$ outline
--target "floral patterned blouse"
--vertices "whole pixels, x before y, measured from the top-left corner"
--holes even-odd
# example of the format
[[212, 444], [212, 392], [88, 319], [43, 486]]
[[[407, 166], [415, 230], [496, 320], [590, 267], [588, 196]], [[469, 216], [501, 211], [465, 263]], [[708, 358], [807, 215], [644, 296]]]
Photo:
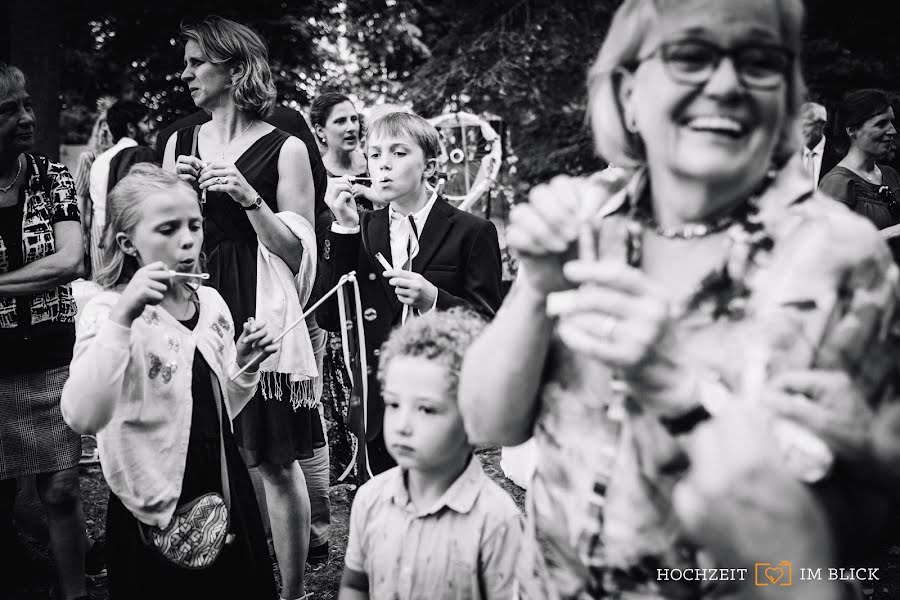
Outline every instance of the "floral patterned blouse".
[[[874, 227], [835, 201], [810, 192], [807, 180], [787, 168], [776, 174], [743, 219], [727, 228], [732, 243], [725, 263], [706, 277], [690, 300], [675, 310], [676, 320], [669, 338], [699, 375], [695, 409], [715, 414], [714, 406], [739, 394], [752, 398], [761, 388], [747, 386], [755, 372], [763, 384], [774, 371], [812, 367], [845, 370], [873, 406], [891, 393], [897, 344], [898, 269]], [[605, 365], [572, 352], [554, 335], [544, 373], [533, 436], [537, 446], [537, 464], [527, 498], [528, 527], [520, 577], [522, 598], [570, 599], [601, 598], [710, 598], [723, 591], [712, 582], [657, 581], [657, 569], [720, 566], [684, 540], [670, 503], [672, 488], [684, 470], [684, 458], [676, 433], [658, 417], [642, 412], [640, 398], [627, 398]], [[601, 239], [636, 230], [629, 210], [642, 195], [646, 175], [638, 173], [627, 187], [605, 203], [597, 220]], [[804, 481], [834, 477], [830, 464], [818, 465], [812, 462], [796, 474]], [[862, 324], [849, 335], [843, 324], [856, 319]], [[631, 244], [623, 244], [623, 261], [635, 252]]]
[[[56, 252], [53, 225], [64, 221], [80, 221], [72, 176], [64, 165], [51, 161], [44, 156], [27, 154], [26, 182], [20, 189], [19, 201], [13, 206], [0, 208], [0, 273], [11, 272]], [[0, 296], [0, 341], [7, 347], [15, 347], [19, 350], [0, 368], [3, 373], [29, 371], [36, 367], [54, 367], [69, 364], [74, 340], [74, 319], [76, 311], [70, 284], [63, 284], [31, 296]]]

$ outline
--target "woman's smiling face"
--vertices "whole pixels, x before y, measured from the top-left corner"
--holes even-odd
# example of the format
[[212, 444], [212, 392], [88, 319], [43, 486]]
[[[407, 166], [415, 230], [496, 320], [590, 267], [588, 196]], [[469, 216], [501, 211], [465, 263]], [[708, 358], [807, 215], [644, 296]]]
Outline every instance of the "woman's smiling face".
[[[786, 121], [791, 60], [782, 39], [774, 0], [743, 0], [739, 2], [724, 2], [720, 0], [689, 0], [663, 14], [643, 45], [641, 55], [644, 59], [631, 76], [626, 76], [621, 95], [625, 111], [642, 140], [651, 172], [662, 168], [678, 178], [739, 187], [749, 180], [758, 181], [770, 167], [774, 150]], [[769, 87], [748, 86], [760, 71], [779, 63], [779, 58], [786, 63], [786, 73], [769, 82]], [[713, 65], [705, 82], [685, 83], [684, 72], [690, 77], [717, 49], [724, 51], [717, 63]], [[735, 60], [736, 50], [741, 51], [741, 59]], [[685, 46], [675, 42], [692, 42]]]

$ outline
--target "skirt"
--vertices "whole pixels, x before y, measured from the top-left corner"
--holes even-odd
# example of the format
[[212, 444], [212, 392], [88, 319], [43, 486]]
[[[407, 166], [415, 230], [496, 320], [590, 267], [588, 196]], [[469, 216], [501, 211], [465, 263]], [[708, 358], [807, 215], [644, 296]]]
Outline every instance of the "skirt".
[[81, 437], [66, 425], [60, 411], [60, 396], [70, 368], [66, 365], [44, 371], [0, 376], [0, 480], [60, 471], [77, 466], [81, 455]]
[[[253, 468], [262, 463], [277, 465], [286, 465], [296, 460], [312, 459], [316, 451], [328, 445], [318, 408], [292, 407], [287, 375], [278, 374], [282, 379], [283, 398], [266, 400], [259, 389], [233, 421], [234, 435], [247, 466]], [[324, 350], [324, 332], [315, 323], [314, 316], [310, 315], [307, 321], [317, 365], [321, 365], [321, 357]], [[315, 392], [317, 400], [322, 396], [320, 367], [320, 377]]]

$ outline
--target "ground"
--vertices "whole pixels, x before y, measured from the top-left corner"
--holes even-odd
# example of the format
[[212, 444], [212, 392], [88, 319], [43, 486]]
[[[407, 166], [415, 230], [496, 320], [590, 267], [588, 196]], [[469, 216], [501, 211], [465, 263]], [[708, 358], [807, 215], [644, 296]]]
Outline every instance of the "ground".
[[[24, 568], [14, 570], [17, 580], [11, 596], [2, 596], [10, 600], [47, 600], [55, 597], [52, 583], [55, 579], [49, 554], [42, 510], [36, 499], [26, 490], [19, 500], [17, 520], [21, 538], [27, 550], [27, 556], [19, 557]], [[313, 600], [331, 600], [336, 598], [343, 565], [343, 551], [347, 540], [349, 511], [355, 489], [352, 485], [341, 484], [331, 487], [332, 510], [331, 557], [328, 565], [307, 573], [307, 590], [313, 592]], [[98, 466], [82, 467], [82, 487], [89, 535], [94, 540], [104, 528], [107, 490]], [[900, 545], [893, 545], [878, 564], [880, 581], [874, 584], [864, 584], [863, 590], [866, 600], [895, 600], [900, 598]], [[487, 474], [511, 494], [518, 506], [522, 509], [524, 496], [522, 490], [503, 476], [499, 466], [500, 452], [498, 448], [485, 448], [477, 451]], [[107, 600], [105, 579], [98, 579], [89, 585], [92, 600]], [[4, 593], [10, 591], [6, 583], [11, 579], [3, 577]]]

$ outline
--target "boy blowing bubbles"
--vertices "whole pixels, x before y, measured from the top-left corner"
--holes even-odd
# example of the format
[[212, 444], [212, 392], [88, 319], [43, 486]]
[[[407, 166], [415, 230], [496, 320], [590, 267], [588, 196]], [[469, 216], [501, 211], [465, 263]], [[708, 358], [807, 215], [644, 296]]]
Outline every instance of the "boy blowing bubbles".
[[340, 594], [340, 600], [375, 598], [512, 598], [514, 593], [513, 574], [522, 534], [521, 515], [510, 497], [486, 476], [466, 436], [456, 400], [459, 370], [464, 352], [483, 327], [483, 320], [469, 311], [457, 308], [446, 312], [433, 311], [395, 330], [383, 347], [380, 369], [385, 404], [384, 433], [387, 449], [399, 466], [373, 478], [358, 490], [351, 513], [350, 534]]

